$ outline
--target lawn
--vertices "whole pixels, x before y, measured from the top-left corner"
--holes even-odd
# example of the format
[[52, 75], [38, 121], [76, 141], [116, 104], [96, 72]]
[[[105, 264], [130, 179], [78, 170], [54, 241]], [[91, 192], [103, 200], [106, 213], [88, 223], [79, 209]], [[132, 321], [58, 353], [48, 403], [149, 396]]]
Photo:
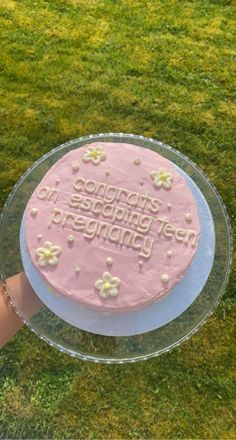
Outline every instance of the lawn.
[[[0, 113], [0, 203], [1, 207], [13, 186], [27, 167], [43, 154], [61, 143], [86, 134], [105, 132], [123, 132], [140, 134], [160, 140], [178, 149], [192, 159], [208, 176], [217, 188], [226, 205], [232, 224], [235, 223], [235, 126], [236, 106], [233, 101], [234, 82], [235, 32], [233, 1], [227, 0], [69, 0], [1, 0], [0, 11], [1, 44], [0, 77], [1, 106]], [[236, 439], [235, 412], [235, 366], [236, 352], [234, 326], [236, 316], [235, 297], [236, 278], [234, 272], [222, 301], [214, 314], [195, 336], [170, 353], [137, 364], [109, 365], [86, 363], [61, 354], [24, 328], [0, 352], [0, 438], [23, 439], [63, 438], [112, 439]]]

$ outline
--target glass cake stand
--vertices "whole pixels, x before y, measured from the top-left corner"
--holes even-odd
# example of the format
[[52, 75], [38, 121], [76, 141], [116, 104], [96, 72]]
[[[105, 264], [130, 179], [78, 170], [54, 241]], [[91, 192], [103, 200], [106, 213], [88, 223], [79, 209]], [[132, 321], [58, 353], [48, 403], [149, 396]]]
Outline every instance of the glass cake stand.
[[[31, 166], [19, 180], [12, 190], [4, 206], [0, 220], [0, 276], [5, 287], [5, 291], [12, 306], [25, 324], [42, 339], [59, 350], [72, 356], [96, 362], [111, 363], [120, 363], [144, 360], [170, 350], [189, 338], [195, 333], [214, 311], [224, 292], [229, 277], [232, 258], [232, 237], [229, 219], [222, 200], [213, 185], [200, 169], [184, 155], [167, 145], [155, 140], [136, 135], [119, 133], [110, 133], [82, 137], [59, 146], [42, 157]], [[40, 296], [36, 289], [32, 290], [22, 257], [22, 241], [20, 237], [23, 214], [27, 203], [35, 188], [52, 165], [65, 154], [71, 150], [97, 141], [106, 142], [120, 142], [134, 144], [155, 151], [168, 159], [188, 176], [196, 187], [209, 211], [213, 226], [214, 234], [214, 247], [208, 273], [200, 290], [185, 310], [174, 313], [171, 319], [140, 333], [116, 336], [110, 336], [85, 330], [64, 320], [43, 302], [39, 301]], [[14, 288], [10, 278], [18, 274], [21, 278], [21, 284], [29, 296], [28, 300], [22, 299]], [[190, 296], [195, 284], [194, 280], [189, 283], [187, 288]], [[206, 264], [208, 259], [206, 251], [204, 257]]]

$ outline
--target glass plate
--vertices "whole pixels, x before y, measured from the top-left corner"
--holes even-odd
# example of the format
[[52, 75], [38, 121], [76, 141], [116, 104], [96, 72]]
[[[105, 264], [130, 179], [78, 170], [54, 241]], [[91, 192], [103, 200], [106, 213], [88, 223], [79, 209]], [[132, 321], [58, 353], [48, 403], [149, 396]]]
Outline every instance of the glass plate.
[[[182, 154], [169, 146], [155, 140], [136, 135], [119, 133], [92, 135], [73, 140], [54, 149], [35, 162], [18, 181], [11, 192], [4, 206], [0, 221], [0, 275], [5, 285], [5, 290], [14, 309], [25, 323], [41, 338], [61, 351], [82, 359], [96, 362], [115, 363], [134, 362], [156, 356], [171, 349], [191, 337], [209, 317], [219, 302], [228, 281], [232, 257], [232, 235], [228, 215], [221, 199], [213, 185], [198, 167]], [[151, 331], [131, 336], [105, 336], [92, 333], [76, 327], [68, 323], [55, 314], [45, 305], [38, 307], [38, 311], [33, 314], [29, 303], [22, 300], [14, 289], [9, 278], [16, 274], [24, 272], [20, 249], [20, 228], [25, 207], [32, 192], [52, 165], [65, 154], [72, 149], [78, 148], [86, 144], [99, 141], [131, 143], [155, 151], [168, 159], [190, 176], [201, 192], [208, 204], [214, 224], [215, 234], [215, 252], [213, 264], [208, 278], [200, 293], [190, 306], [175, 319], [163, 326]], [[24, 285], [27, 289], [27, 280], [23, 280]], [[34, 293], [35, 299], [37, 305], [37, 298]]]

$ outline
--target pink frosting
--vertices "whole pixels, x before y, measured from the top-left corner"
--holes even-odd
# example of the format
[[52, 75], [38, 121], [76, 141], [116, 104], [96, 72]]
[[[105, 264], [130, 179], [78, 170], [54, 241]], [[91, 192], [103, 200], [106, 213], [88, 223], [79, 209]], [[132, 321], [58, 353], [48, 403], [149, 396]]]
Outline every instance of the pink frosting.
[[[159, 299], [175, 285], [184, 275], [197, 249], [200, 230], [197, 207], [191, 192], [184, 178], [177, 173], [171, 162], [154, 152], [131, 144], [101, 142], [70, 151], [63, 156], [46, 174], [31, 196], [25, 211], [25, 221], [27, 248], [33, 264], [51, 289], [74, 300], [85, 306], [105, 312], [119, 312], [141, 308]], [[98, 226], [98, 222], [106, 222], [110, 228], [112, 224], [119, 227], [112, 230], [118, 238], [121, 230], [128, 229], [139, 235], [133, 246], [125, 243], [111, 241], [109, 236], [96, 235], [92, 238], [86, 238], [81, 224], [81, 215], [85, 223], [93, 218], [96, 222], [92, 224]], [[127, 216], [120, 220], [104, 217], [102, 213], [93, 214], [91, 210], [69, 205], [72, 195], [90, 199], [90, 203], [100, 199], [99, 209], [107, 203], [111, 208], [120, 207], [127, 211]], [[61, 254], [57, 256], [57, 261], [55, 265], [40, 266], [36, 250], [44, 246], [46, 241], [61, 248]], [[104, 272], [109, 272], [111, 276], [120, 279], [117, 285], [118, 295], [102, 297], [99, 290], [95, 285], [98, 280], [103, 280]], [[127, 190], [111, 203], [104, 198], [102, 186], [96, 195], [85, 191], [84, 186], [88, 180], [96, 181], [87, 186], [91, 192], [94, 184], [105, 183], [105, 188], [111, 186], [116, 188], [110, 190], [110, 194], [120, 189]], [[151, 173], [162, 168], [172, 175], [171, 188], [155, 187]], [[130, 203], [134, 204], [140, 194], [153, 199], [158, 199], [159, 212], [150, 212], [151, 202], [147, 200], [144, 208], [127, 204], [127, 195], [131, 193], [139, 194], [129, 196]], [[97, 164], [84, 160], [87, 149], [98, 146], [104, 150], [106, 157]], [[144, 216], [143, 228], [137, 228], [135, 217], [128, 223], [128, 210]], [[140, 248], [145, 239], [152, 244], [151, 256], [144, 257]], [[78, 215], [80, 218], [80, 230], [73, 229], [72, 224]], [[68, 217], [64, 226], [61, 220], [65, 212], [73, 213], [72, 218]], [[73, 242], [68, 241], [68, 235], [73, 235]], [[108, 258], [112, 259], [112, 265], [107, 263]], [[146, 227], [150, 218], [150, 228]], [[53, 217], [56, 221], [49, 223]]]

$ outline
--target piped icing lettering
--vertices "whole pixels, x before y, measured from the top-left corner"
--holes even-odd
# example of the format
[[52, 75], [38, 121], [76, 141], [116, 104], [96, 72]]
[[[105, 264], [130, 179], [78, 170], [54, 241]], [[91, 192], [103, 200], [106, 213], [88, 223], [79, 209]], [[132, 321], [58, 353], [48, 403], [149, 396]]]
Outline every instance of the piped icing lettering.
[[92, 219], [75, 213], [54, 208], [53, 212], [48, 221], [49, 227], [60, 224], [67, 229], [71, 229], [78, 232], [81, 232], [85, 238], [92, 239], [97, 238], [101, 238], [108, 240], [112, 243], [117, 243], [122, 246], [128, 247], [139, 251], [139, 255], [149, 259], [155, 242], [150, 238], [133, 230], [109, 223], [104, 221]]
[[[78, 193], [71, 193], [63, 194], [63, 198], [68, 197], [68, 207], [81, 212], [65, 211], [55, 207], [52, 213], [48, 220], [48, 227], [61, 224], [62, 226], [82, 233], [85, 239], [93, 240], [94, 238], [98, 238], [102, 235], [105, 240], [125, 246], [139, 252], [139, 256], [146, 258], [150, 258], [155, 242], [152, 237], [147, 236], [151, 233], [151, 226], [157, 224], [157, 234], [160, 238], [162, 236], [170, 240], [175, 239], [177, 243], [190, 244], [195, 247], [197, 236], [196, 231], [183, 228], [179, 228], [169, 222], [166, 217], [155, 217], [154, 214], [148, 215], [135, 211], [135, 209], [143, 209], [148, 207], [150, 211], [154, 211], [158, 212], [162, 204], [160, 200], [150, 197], [148, 193], [143, 194], [129, 191], [125, 189], [111, 185], [107, 185], [103, 183], [80, 176], [74, 180], [74, 188]], [[59, 190], [45, 186], [41, 186], [37, 194], [40, 200], [57, 201], [60, 195]], [[92, 197], [84, 196], [84, 192], [89, 194]], [[122, 206], [117, 204], [122, 199]], [[100, 198], [93, 197], [99, 194]], [[126, 203], [125, 207], [124, 199]]]
[[59, 190], [57, 189], [46, 186], [43, 186], [39, 188], [37, 195], [38, 198], [42, 200], [53, 201], [55, 204], [58, 198]]
[[89, 194], [92, 197], [102, 198], [104, 202], [111, 203], [115, 202], [118, 203], [123, 203], [133, 208], [137, 208], [149, 210], [150, 212], [154, 214], [158, 212], [162, 203], [161, 200], [150, 196], [148, 194], [144, 194], [137, 192], [132, 192], [124, 188], [112, 185], [90, 179], [86, 179], [81, 176], [76, 179], [73, 186], [76, 191], [84, 194], [85, 193]]
[[157, 219], [161, 224], [157, 232], [159, 236], [163, 234], [165, 237], [170, 238], [174, 237], [175, 238], [177, 242], [181, 242], [186, 244], [190, 243], [194, 248], [197, 239], [197, 235], [196, 231], [188, 229], [181, 228], [177, 228], [173, 225], [169, 223], [167, 219], [163, 218], [157, 218]]
[[[42, 262], [42, 274], [54, 288], [62, 293], [68, 293], [86, 305], [102, 310], [126, 310], [127, 305], [136, 308], [151, 302], [172, 287], [179, 280], [195, 252], [199, 236], [199, 225], [196, 206], [186, 183], [169, 162], [154, 153], [129, 145], [122, 161], [121, 147], [107, 148], [106, 143], [102, 142], [73, 150], [54, 165], [34, 192], [27, 215], [27, 235], [33, 244], [33, 248], [29, 246], [32, 259], [38, 269]], [[50, 240], [51, 248], [58, 246], [60, 250], [57, 256], [52, 254], [45, 247], [45, 240]], [[34, 218], [30, 212], [34, 208], [38, 209], [38, 215]], [[38, 237], [41, 233], [42, 239]]]

